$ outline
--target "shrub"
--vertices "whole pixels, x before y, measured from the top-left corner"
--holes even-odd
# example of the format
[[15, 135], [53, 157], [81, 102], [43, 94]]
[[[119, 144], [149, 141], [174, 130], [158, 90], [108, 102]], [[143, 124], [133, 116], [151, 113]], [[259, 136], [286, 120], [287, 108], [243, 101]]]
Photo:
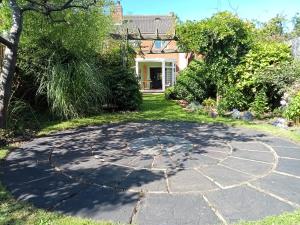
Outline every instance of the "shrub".
[[241, 111], [247, 109], [248, 105], [248, 103], [247, 99], [243, 93], [235, 87], [228, 87], [226, 90], [226, 91], [222, 97], [221, 98], [218, 107], [218, 112], [221, 114], [225, 113], [226, 111], [230, 111], [234, 109], [240, 110]]
[[202, 103], [202, 104], [208, 111], [213, 109], [216, 108], [217, 105], [216, 100], [215, 100], [211, 98], [209, 98], [205, 99]]
[[202, 102], [206, 98], [210, 96], [214, 96], [215, 95], [214, 91], [215, 89], [210, 78], [206, 68], [203, 62], [199, 61], [193, 61], [186, 69], [181, 72], [174, 88], [176, 95], [177, 99], [183, 99], [189, 101], [189, 102], [194, 101]]
[[168, 100], [176, 99], [176, 94], [175, 89], [174, 87], [170, 87], [166, 89], [164, 95], [165, 93], [165, 99]]
[[125, 68], [120, 68], [114, 70], [110, 73], [105, 74], [105, 83], [106, 87], [109, 91], [108, 97], [105, 101], [110, 108], [117, 110], [125, 111], [129, 110], [131, 111], [139, 109], [141, 105], [142, 101], [142, 95], [140, 91], [138, 80], [134, 72], [129, 69]]
[[288, 105], [287, 109], [285, 110], [284, 115], [287, 119], [294, 120], [294, 121], [299, 120], [300, 116], [300, 91], [292, 100]]
[[199, 111], [203, 110], [203, 106], [198, 102], [194, 101], [190, 103], [186, 108], [188, 111], [193, 112], [201, 112]]
[[[37, 112], [32, 108], [30, 104], [23, 100], [13, 97], [10, 102], [9, 105], [8, 112], [7, 131], [6, 129], [8, 135], [10, 136], [18, 135], [22, 135], [24, 136], [30, 134], [30, 130], [35, 130], [39, 128], [40, 124], [38, 119]], [[1, 139], [0, 137], [0, 141], [1, 143]]]
[[261, 90], [256, 94], [254, 102], [251, 103], [251, 110], [257, 118], [262, 118], [262, 115], [269, 110], [268, 105], [268, 99], [266, 94], [264, 90]]

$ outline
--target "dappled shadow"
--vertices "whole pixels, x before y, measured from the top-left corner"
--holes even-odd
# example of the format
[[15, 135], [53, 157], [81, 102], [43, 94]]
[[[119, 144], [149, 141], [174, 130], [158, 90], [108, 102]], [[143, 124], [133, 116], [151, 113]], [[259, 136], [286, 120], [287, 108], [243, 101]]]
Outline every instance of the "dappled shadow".
[[[131, 122], [90, 127], [60, 132], [42, 138], [36, 139], [23, 145], [20, 149], [13, 151], [2, 165], [2, 181], [17, 199], [28, 201], [39, 207], [54, 210], [72, 215], [82, 216], [97, 219], [111, 219], [122, 222], [129, 223], [136, 204], [144, 191], [167, 191], [164, 171], [168, 171], [168, 176], [172, 176], [196, 163], [201, 164], [216, 164], [218, 160], [203, 161], [202, 156], [214, 149], [228, 153], [226, 142], [238, 141], [243, 142], [253, 141], [257, 138], [263, 137], [265, 135], [221, 125], [200, 125], [195, 123], [179, 122], [143, 122], [135, 123]], [[131, 144], [150, 137], [155, 137], [150, 139], [149, 148], [152, 140], [155, 147], [153, 156], [151, 153], [142, 154], [140, 149], [133, 148]], [[177, 148], [173, 140], [177, 140], [181, 146]], [[172, 137], [171, 141], [167, 141], [168, 137]], [[158, 148], [160, 153], [155, 154]]]

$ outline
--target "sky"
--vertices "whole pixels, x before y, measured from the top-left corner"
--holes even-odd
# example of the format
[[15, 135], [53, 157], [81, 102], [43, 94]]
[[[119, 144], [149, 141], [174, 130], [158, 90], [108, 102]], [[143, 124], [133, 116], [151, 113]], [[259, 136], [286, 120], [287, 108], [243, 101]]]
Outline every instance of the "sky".
[[228, 10], [238, 14], [242, 18], [252, 20], [256, 20], [264, 22], [277, 15], [278, 14], [286, 16], [290, 20], [298, 11], [300, 14], [300, 0], [120, 0], [124, 10], [124, 14], [159, 14], [157, 15], [166, 14], [173, 12], [179, 16], [180, 20], [184, 21], [189, 20], [197, 20], [209, 17], [219, 11]]

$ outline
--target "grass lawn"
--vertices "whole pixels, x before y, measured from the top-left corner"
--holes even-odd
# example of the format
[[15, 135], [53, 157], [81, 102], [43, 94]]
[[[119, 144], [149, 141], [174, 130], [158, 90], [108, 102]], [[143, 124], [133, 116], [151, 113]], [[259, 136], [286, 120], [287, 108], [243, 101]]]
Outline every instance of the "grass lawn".
[[[68, 129], [91, 125], [98, 125], [106, 123], [111, 123], [129, 121], [152, 120], [179, 121], [184, 121], [204, 123], [209, 123], [216, 122], [234, 126], [241, 126], [266, 132], [300, 142], [300, 135], [290, 131], [283, 130], [273, 127], [270, 125], [262, 125], [251, 123], [246, 123], [241, 121], [237, 121], [226, 118], [221, 118], [213, 119], [206, 116], [186, 112], [174, 102], [164, 100], [164, 95], [144, 95], [144, 102], [140, 112], [116, 113], [104, 114], [87, 118], [76, 119], [62, 122], [42, 122], [42, 127], [38, 134], [39, 136], [46, 135], [52, 132]], [[36, 209], [28, 204], [19, 202], [13, 199], [11, 195], [7, 192], [0, 183], [0, 225], [74, 225], [113, 225], [112, 223], [106, 222], [97, 222], [64, 216]], [[271, 217], [259, 222], [249, 223], [241, 223], [241, 225], [295, 225], [300, 224], [300, 212], [296, 212], [275, 217]], [[10, 149], [8, 147], [0, 149], [0, 160], [4, 158]]]

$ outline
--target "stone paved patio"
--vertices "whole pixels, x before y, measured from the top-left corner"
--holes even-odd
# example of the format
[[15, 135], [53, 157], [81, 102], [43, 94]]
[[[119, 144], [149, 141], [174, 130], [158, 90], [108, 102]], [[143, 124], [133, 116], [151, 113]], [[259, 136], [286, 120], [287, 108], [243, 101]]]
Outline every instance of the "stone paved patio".
[[289, 141], [248, 130], [240, 129], [219, 125], [204, 125], [192, 123], [170, 122], [142, 122], [105, 125], [62, 132], [28, 142], [19, 149], [11, 153], [1, 167], [2, 181], [17, 199], [30, 202], [38, 207], [71, 215], [103, 220], [144, 225], [229, 224], [244, 220], [258, 220], [270, 215], [275, 215], [300, 208], [300, 146]]

